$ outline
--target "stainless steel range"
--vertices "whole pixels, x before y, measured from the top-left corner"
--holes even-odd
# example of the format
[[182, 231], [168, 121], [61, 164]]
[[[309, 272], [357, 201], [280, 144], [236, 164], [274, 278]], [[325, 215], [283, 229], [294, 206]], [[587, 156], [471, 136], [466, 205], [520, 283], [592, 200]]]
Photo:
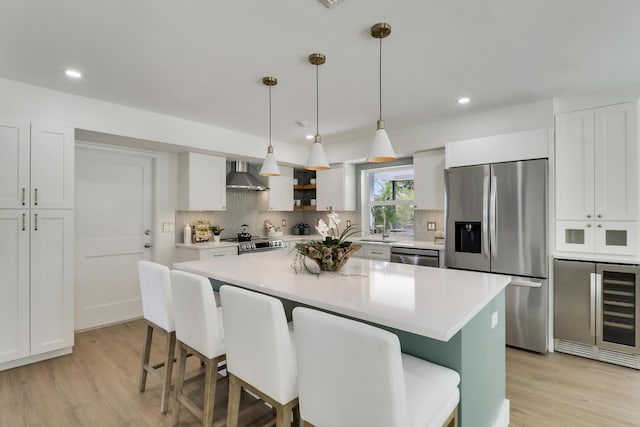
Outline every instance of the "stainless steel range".
[[266, 237], [249, 237], [252, 239], [248, 241], [238, 241], [238, 238], [234, 238], [222, 239], [222, 241], [233, 242], [238, 242], [238, 253], [239, 255], [256, 252], [275, 250], [284, 249], [284, 244], [283, 240], [279, 239], [275, 239]]

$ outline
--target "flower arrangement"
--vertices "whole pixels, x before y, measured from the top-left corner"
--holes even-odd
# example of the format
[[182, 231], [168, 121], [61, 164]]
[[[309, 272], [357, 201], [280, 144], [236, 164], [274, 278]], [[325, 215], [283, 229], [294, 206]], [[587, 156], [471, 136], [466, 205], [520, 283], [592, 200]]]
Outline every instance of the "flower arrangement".
[[339, 226], [341, 221], [337, 213], [332, 212], [328, 214], [328, 223], [321, 219], [318, 222], [316, 229], [323, 240], [302, 242], [296, 244], [295, 248], [297, 252], [293, 267], [296, 273], [304, 269], [306, 271], [313, 274], [320, 274], [309, 268], [306, 262], [307, 258], [315, 262], [321, 270], [328, 271], [339, 271], [345, 264], [351, 255], [361, 248], [360, 244], [354, 244], [346, 239], [356, 234], [360, 231], [353, 225], [349, 225], [341, 233]]

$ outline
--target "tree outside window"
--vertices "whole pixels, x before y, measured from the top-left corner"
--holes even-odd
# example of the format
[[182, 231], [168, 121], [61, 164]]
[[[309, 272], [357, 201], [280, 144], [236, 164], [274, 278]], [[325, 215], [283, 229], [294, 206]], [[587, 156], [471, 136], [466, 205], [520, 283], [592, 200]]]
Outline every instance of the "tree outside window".
[[367, 187], [364, 193], [369, 196], [365, 199], [367, 209], [362, 212], [367, 217], [363, 218], [369, 225], [369, 231], [373, 233], [382, 233], [390, 235], [412, 237], [414, 222], [414, 191], [413, 170], [411, 166], [395, 167], [365, 170], [363, 174], [367, 175], [363, 177]]

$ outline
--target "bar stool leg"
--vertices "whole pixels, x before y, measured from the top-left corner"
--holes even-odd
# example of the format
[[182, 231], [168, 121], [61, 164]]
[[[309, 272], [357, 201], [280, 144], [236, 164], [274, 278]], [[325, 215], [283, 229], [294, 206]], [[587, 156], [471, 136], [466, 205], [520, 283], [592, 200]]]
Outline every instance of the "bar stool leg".
[[168, 402], [171, 384], [172, 371], [175, 354], [176, 336], [175, 331], [167, 333], [166, 352], [164, 365], [165, 369], [165, 374], [162, 387], [161, 410], [162, 414], [166, 413], [168, 408]]
[[203, 422], [203, 426], [208, 427], [212, 425], [213, 419], [217, 379], [217, 365], [212, 358], [206, 362], [205, 377], [205, 392], [204, 401]]
[[139, 384], [139, 391], [142, 392], [145, 390], [147, 377], [147, 367], [149, 362], [153, 332], [153, 328], [148, 322], [145, 335], [145, 341], [142, 354], [141, 368], [141, 372]]
[[174, 399], [173, 426], [177, 426], [179, 421], [179, 414], [181, 405], [179, 401], [183, 391], [186, 366], [187, 351], [181, 343], [179, 343], [178, 365], [178, 369], [176, 377], [176, 381]]
[[227, 422], [227, 427], [237, 427], [238, 423], [241, 392], [242, 388], [239, 381], [237, 377], [230, 373], [228, 373], [229, 380], [228, 397]]

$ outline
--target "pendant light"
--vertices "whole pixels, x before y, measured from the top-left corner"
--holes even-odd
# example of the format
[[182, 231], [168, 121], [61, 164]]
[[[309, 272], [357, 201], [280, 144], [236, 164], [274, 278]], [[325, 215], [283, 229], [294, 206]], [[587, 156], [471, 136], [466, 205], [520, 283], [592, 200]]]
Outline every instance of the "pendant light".
[[314, 138], [314, 142], [311, 148], [309, 156], [306, 164], [305, 169], [310, 170], [324, 170], [331, 169], [327, 161], [321, 142], [321, 137], [319, 133], [319, 98], [318, 67], [326, 62], [326, 58], [324, 54], [320, 53], [314, 53], [309, 56], [309, 62], [314, 65], [316, 65], [316, 133]]
[[384, 122], [382, 118], [382, 39], [388, 36], [391, 32], [391, 26], [386, 23], [377, 23], [371, 29], [371, 36], [380, 40], [379, 71], [379, 118], [377, 122], [377, 129], [375, 133], [367, 160], [370, 162], [386, 162], [394, 160], [397, 158], [395, 154], [385, 128]]
[[264, 77], [262, 81], [264, 85], [268, 86], [269, 90], [269, 144], [267, 154], [260, 170], [259, 175], [264, 176], [280, 176], [281, 174], [273, 152], [273, 149], [271, 141], [272, 128], [271, 105], [271, 87], [277, 85], [277, 78], [273, 77]]

